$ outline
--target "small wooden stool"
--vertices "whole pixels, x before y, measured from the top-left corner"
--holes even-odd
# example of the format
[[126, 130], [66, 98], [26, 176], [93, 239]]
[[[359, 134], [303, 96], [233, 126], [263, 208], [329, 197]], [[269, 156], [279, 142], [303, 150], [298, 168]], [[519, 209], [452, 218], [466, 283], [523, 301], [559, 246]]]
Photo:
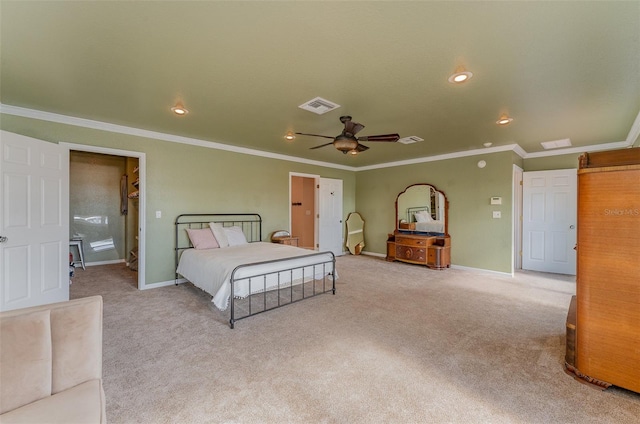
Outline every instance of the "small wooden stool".
[[78, 261], [74, 259], [72, 264], [80, 263], [84, 271], [86, 269], [84, 260], [83, 243], [82, 239], [74, 238], [69, 241], [70, 248], [75, 246], [77, 249], [80, 260]]

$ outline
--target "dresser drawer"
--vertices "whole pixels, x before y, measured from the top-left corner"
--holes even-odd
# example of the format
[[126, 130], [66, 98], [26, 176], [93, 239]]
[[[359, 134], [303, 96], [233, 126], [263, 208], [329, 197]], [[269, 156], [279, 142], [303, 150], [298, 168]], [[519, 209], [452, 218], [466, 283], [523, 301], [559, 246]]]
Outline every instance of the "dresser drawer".
[[395, 254], [396, 259], [409, 262], [413, 262], [422, 264], [426, 264], [427, 260], [427, 247], [419, 247], [396, 244], [396, 250]]
[[421, 247], [426, 247], [429, 243], [430, 238], [416, 238], [404, 236], [398, 236], [397, 234], [396, 239], [396, 245], [412, 246]]

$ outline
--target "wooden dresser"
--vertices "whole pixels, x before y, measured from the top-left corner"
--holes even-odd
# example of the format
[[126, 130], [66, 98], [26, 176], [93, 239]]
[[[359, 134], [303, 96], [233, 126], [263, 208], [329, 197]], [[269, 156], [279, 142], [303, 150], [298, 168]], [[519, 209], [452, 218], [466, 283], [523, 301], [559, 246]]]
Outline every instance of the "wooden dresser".
[[[575, 311], [570, 310], [568, 318], [566, 369], [582, 379], [605, 388], [614, 385], [640, 393], [640, 148], [585, 154], [581, 156], [578, 173], [578, 202], [577, 269]], [[575, 352], [572, 352], [570, 326], [571, 322], [575, 322]]]
[[387, 242], [387, 253], [386, 260], [391, 261], [395, 260], [415, 264], [424, 265], [433, 269], [444, 269], [450, 267], [450, 236], [434, 236], [411, 233], [397, 232], [389, 235]]

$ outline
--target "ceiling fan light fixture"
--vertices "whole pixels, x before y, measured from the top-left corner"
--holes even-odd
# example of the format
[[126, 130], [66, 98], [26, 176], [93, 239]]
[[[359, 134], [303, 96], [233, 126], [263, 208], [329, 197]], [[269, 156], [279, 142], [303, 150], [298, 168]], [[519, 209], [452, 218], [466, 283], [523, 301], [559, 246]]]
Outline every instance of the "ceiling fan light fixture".
[[287, 132], [284, 138], [290, 141], [295, 139], [295, 136], [293, 132], [289, 131], [290, 132]]
[[171, 108], [171, 111], [177, 115], [179, 116], [183, 116], [189, 113], [189, 112], [181, 103], [177, 103], [174, 107]]
[[333, 144], [335, 148], [345, 154], [354, 150], [357, 148], [358, 144], [357, 140], [347, 137], [343, 135], [339, 135], [339, 136], [335, 138]]
[[510, 117], [506, 114], [502, 114], [498, 120], [497, 119], [496, 124], [503, 126], [510, 124], [513, 120], [514, 119]]
[[455, 84], [459, 84], [463, 83], [467, 81], [473, 77], [473, 73], [465, 69], [464, 66], [459, 66], [455, 71], [448, 79], [449, 82]]

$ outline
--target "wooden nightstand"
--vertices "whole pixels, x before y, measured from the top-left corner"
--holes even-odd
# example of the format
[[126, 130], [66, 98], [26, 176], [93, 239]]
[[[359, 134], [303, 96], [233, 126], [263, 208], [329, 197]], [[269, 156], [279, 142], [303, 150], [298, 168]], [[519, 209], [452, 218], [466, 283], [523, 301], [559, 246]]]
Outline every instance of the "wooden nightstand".
[[297, 237], [286, 236], [284, 237], [272, 237], [272, 242], [277, 243], [294, 246], [298, 247], [298, 242], [299, 238]]
[[408, 230], [415, 231], [416, 227], [415, 223], [401, 223], [403, 222], [399, 223], [399, 229], [402, 230]]

